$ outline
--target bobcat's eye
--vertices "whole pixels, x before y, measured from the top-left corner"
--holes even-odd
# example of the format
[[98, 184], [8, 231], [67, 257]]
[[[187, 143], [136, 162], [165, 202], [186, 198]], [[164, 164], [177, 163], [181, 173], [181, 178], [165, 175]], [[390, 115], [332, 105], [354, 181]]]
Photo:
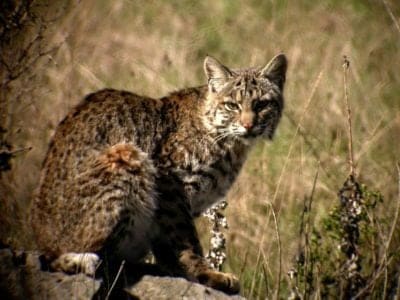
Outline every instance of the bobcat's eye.
[[225, 102], [224, 104], [225, 108], [229, 111], [238, 111], [239, 109], [239, 108], [238, 104], [237, 104], [233, 102]]
[[268, 107], [269, 101], [257, 101], [254, 105], [254, 111], [258, 112], [263, 110]]

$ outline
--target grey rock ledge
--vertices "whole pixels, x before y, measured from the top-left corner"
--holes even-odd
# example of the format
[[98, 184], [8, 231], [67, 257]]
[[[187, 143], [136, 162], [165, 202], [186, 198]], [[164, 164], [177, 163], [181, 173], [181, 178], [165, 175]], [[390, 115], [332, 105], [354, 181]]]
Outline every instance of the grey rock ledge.
[[[100, 280], [88, 277], [82, 274], [72, 275], [56, 272], [53, 273], [40, 270], [39, 253], [28, 251], [12, 251], [8, 248], [0, 249], [0, 294], [6, 297], [1, 299], [83, 299], [97, 299], [96, 294], [99, 289], [101, 284]], [[125, 292], [134, 299], [146, 300], [149, 299], [177, 299], [181, 300], [198, 299], [205, 299], [209, 300], [218, 299], [228, 299], [239, 300], [246, 299], [238, 295], [230, 296], [218, 291], [199, 284], [188, 281], [182, 278], [163, 277], [144, 275], [141, 280], [132, 286], [125, 288]]]

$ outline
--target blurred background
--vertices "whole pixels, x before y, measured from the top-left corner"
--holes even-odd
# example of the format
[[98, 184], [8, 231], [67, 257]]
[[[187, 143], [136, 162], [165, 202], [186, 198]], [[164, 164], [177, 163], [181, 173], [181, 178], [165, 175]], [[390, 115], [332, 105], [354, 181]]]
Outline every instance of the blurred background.
[[[322, 273], [334, 272], [323, 265], [326, 257], [334, 259], [341, 238], [323, 238], [330, 229], [326, 226], [339, 203], [338, 192], [349, 174], [348, 128], [344, 90], [346, 84], [352, 116], [354, 158], [357, 180], [378, 196], [379, 202], [368, 208], [365, 224], [369, 229], [359, 248], [365, 263], [360, 271], [368, 282], [377, 277], [369, 286], [389, 294], [396, 290], [400, 272], [397, 266], [400, 243], [397, 222], [397, 206], [400, 201], [397, 164], [400, 159], [400, 3], [396, 0], [367, 0], [283, 1], [265, 0], [235, 1], [223, 0], [119, 1], [3, 1], [1, 5], [1, 45], [0, 144], [1, 148], [0, 217], [0, 232], [3, 243], [26, 248], [33, 247], [30, 230], [27, 224], [31, 196], [37, 184], [41, 165], [50, 139], [58, 123], [87, 93], [106, 87], [127, 90], [154, 97], [160, 97], [174, 90], [207, 83], [202, 67], [205, 55], [210, 54], [230, 67], [262, 66], [280, 51], [287, 55], [289, 63], [285, 93], [286, 103], [283, 118], [273, 141], [260, 141], [251, 154], [240, 176], [227, 197], [229, 203], [226, 213], [230, 227], [227, 231], [227, 260], [223, 269], [239, 275], [242, 285], [242, 294], [252, 299], [288, 297], [297, 291], [305, 297], [317, 297], [325, 287]], [[316, 239], [328, 248], [326, 256], [316, 255], [310, 244]], [[208, 221], [198, 220], [204, 246], [208, 247]], [[308, 252], [310, 276], [300, 267], [305, 248]], [[344, 82], [343, 56], [349, 60], [348, 76]], [[299, 273], [294, 282], [286, 274], [293, 269]], [[385, 272], [378, 273], [382, 265], [381, 257], [385, 257]]]

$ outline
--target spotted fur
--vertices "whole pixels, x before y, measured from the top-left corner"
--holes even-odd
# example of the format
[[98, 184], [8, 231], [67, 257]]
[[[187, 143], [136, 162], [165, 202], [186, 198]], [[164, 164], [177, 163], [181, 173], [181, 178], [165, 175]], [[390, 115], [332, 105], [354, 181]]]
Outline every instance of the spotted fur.
[[[32, 206], [32, 225], [36, 234], [38, 246], [53, 263], [55, 269], [69, 271], [73, 268], [94, 271], [89, 262], [98, 262], [94, 255], [104, 258], [105, 253], [115, 261], [138, 262], [151, 248], [158, 262], [173, 274], [180, 275], [230, 293], [236, 293], [240, 287], [235, 276], [210, 270], [203, 257], [193, 220], [206, 209], [225, 195], [237, 176], [256, 137], [272, 138], [283, 109], [283, 90], [287, 63], [284, 55], [277, 55], [266, 67], [240, 70], [230, 70], [213, 58], [207, 57], [203, 64], [209, 85], [181, 90], [159, 99], [154, 99], [136, 95], [129, 92], [107, 89], [89, 95], [60, 123], [50, 144], [41, 175], [40, 184]], [[75, 266], [79, 260], [75, 258], [89, 257], [83, 267]]]

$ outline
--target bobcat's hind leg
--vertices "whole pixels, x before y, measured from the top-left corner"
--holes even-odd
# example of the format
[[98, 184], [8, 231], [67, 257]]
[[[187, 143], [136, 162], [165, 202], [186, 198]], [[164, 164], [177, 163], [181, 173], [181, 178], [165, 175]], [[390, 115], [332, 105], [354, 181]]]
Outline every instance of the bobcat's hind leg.
[[117, 191], [111, 191], [111, 199], [114, 201], [120, 185], [128, 185], [126, 199], [122, 199], [124, 204], [122, 209], [120, 210], [118, 223], [114, 227], [107, 240], [106, 251], [112, 251], [114, 256], [121, 260], [125, 260], [131, 263], [137, 262], [147, 253], [150, 248], [150, 232], [154, 214], [157, 206], [155, 191], [155, 176], [156, 172], [152, 162], [145, 153], [131, 144], [120, 143], [109, 148], [100, 159], [101, 164], [106, 167], [106, 172], [114, 175], [115, 177], [112, 188]]
[[[38, 201], [51, 200], [57, 204], [57, 208], [49, 212], [40, 208], [41, 202], [36, 207], [35, 228], [38, 246], [47, 257], [56, 258], [50, 262], [50, 269], [73, 273], [82, 272], [90, 275], [96, 270], [97, 254], [104, 260], [103, 254], [105, 249], [112, 248], [112, 257], [118, 265], [121, 260], [134, 261], [139, 259], [145, 249], [139, 249], [149, 238], [150, 227], [157, 204], [154, 185], [155, 169], [151, 160], [146, 153], [132, 143], [121, 142], [100, 150], [94, 150], [86, 155], [79, 167], [79, 173], [63, 182], [66, 192], [57, 198], [51, 195]], [[121, 251], [121, 245], [128, 249]]]
[[63, 254], [54, 260], [50, 263], [50, 267], [55, 271], [62, 271], [69, 274], [83, 273], [89, 276], [94, 276], [96, 270], [100, 264], [100, 259], [98, 255], [94, 253], [75, 253], [72, 252]]

